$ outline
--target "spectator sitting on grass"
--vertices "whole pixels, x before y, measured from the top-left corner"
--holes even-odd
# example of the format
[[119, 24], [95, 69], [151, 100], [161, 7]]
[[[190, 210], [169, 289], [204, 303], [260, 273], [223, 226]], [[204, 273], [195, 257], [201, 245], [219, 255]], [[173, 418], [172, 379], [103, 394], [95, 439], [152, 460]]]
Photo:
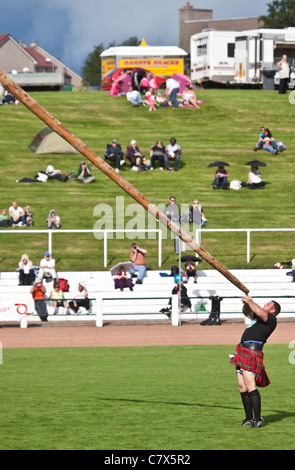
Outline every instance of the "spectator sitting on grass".
[[5, 208], [0, 208], [0, 227], [6, 227], [11, 225], [11, 223], [9, 217]]
[[34, 222], [33, 221], [33, 214], [30, 209], [30, 205], [29, 207], [28, 205], [24, 207], [25, 224], [28, 226], [32, 226]]
[[88, 183], [95, 182], [95, 178], [92, 174], [90, 169], [89, 166], [86, 165], [85, 161], [82, 161], [78, 169], [78, 175], [77, 180], [84, 183]]
[[47, 225], [49, 229], [53, 229], [54, 228], [59, 229], [60, 227], [60, 218], [56, 212], [55, 210], [50, 210], [49, 214], [46, 220], [47, 221]]
[[21, 226], [26, 227], [25, 220], [25, 213], [23, 208], [19, 206], [18, 205], [17, 201], [13, 201], [12, 204], [9, 209], [9, 213], [10, 221], [12, 225], [12, 227]]

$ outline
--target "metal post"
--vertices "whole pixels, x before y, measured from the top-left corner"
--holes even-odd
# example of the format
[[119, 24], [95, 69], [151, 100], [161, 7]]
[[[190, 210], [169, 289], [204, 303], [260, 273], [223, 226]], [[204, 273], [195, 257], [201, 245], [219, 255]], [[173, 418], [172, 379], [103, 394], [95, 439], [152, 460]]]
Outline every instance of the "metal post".
[[101, 296], [98, 296], [96, 299], [96, 326], [99, 327], [103, 327], [103, 300]]
[[172, 297], [172, 303], [171, 322], [172, 326], [180, 326], [181, 322], [180, 323], [179, 306], [179, 297], [177, 294], [173, 294]]
[[107, 232], [105, 229], [104, 234], [104, 267], [108, 266], [107, 265]]
[[48, 251], [51, 255], [52, 253], [52, 231], [50, 230], [48, 230]]
[[247, 263], [250, 263], [250, 230], [247, 230]]
[[162, 233], [160, 229], [158, 231], [159, 238], [158, 255], [158, 264], [160, 268], [162, 264]]

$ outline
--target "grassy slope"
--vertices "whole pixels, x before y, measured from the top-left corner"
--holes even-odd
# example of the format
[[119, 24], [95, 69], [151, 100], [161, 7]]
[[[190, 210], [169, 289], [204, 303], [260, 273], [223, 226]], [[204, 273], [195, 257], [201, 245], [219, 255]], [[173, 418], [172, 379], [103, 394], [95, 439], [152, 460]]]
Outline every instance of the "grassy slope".
[[[133, 108], [122, 98], [110, 98], [107, 93], [32, 93], [33, 97], [101, 157], [107, 143], [116, 138], [125, 148], [134, 137], [143, 153], [148, 156], [150, 146], [160, 137], [167, 145], [171, 136], [175, 136], [183, 151], [181, 172], [176, 173], [153, 171], [140, 174], [131, 171], [129, 164], [120, 173], [155, 204], [166, 203], [171, 193], [175, 195], [179, 204], [190, 204], [196, 196], [202, 203], [205, 213], [209, 221], [206, 228], [286, 228], [295, 226], [294, 197], [294, 161], [293, 122], [294, 108], [285, 96], [279, 96], [276, 92], [252, 90], [197, 90], [198, 98], [205, 100], [200, 110], [164, 108], [150, 114], [147, 108]], [[44, 184], [17, 184], [15, 180], [25, 176], [33, 178], [38, 170], [44, 170], [49, 163], [65, 172], [78, 167], [81, 156], [55, 155], [36, 156], [27, 148], [33, 137], [45, 125], [24, 107], [2, 106], [0, 112], [2, 116], [0, 133], [1, 163], [0, 206], [8, 208], [14, 198], [22, 205], [29, 204], [33, 210], [36, 229], [46, 229], [45, 220], [50, 209], [55, 208], [61, 217], [63, 228], [92, 228], [97, 219], [92, 213], [96, 205], [102, 203], [109, 204], [115, 212], [115, 196], [124, 196], [125, 209], [133, 200], [98, 170], [94, 168], [97, 184], [83, 185], [76, 182], [61, 183], [55, 180]], [[207, 233], [202, 235], [202, 246], [228, 268], [268, 268], [278, 261], [289, 261], [294, 255], [294, 233], [253, 233], [251, 240], [251, 265], [246, 264], [246, 234]], [[58, 261], [58, 270], [88, 270], [103, 269], [103, 244], [91, 235], [80, 236], [60, 234], [54, 237], [54, 256]], [[230, 162], [230, 179], [247, 180], [246, 161], [254, 158], [262, 159], [268, 163], [263, 170], [264, 180], [268, 183], [262, 191], [250, 191], [246, 188], [239, 191], [214, 191], [210, 187], [214, 172], [207, 164], [218, 159]], [[2, 235], [0, 242], [1, 255], [0, 270], [14, 270], [23, 252], [27, 252], [37, 265], [47, 244], [47, 237], [42, 235], [31, 236]], [[276, 156], [263, 152], [252, 152], [261, 123], [268, 126], [276, 138], [287, 144], [287, 151]], [[128, 258], [130, 240], [114, 240], [109, 243], [109, 265]], [[168, 269], [176, 262], [170, 237], [163, 245], [163, 269]], [[150, 268], [157, 268], [157, 244], [150, 240], [141, 243], [149, 249], [148, 262]]]

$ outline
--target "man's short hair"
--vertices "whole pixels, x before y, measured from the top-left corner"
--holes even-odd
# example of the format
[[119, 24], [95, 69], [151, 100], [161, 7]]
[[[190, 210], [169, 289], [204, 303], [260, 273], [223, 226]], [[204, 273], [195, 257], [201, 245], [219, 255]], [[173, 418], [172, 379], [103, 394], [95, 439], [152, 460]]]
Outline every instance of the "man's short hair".
[[275, 313], [276, 316], [280, 313], [281, 309], [281, 308], [280, 304], [273, 300], [272, 301], [274, 305]]

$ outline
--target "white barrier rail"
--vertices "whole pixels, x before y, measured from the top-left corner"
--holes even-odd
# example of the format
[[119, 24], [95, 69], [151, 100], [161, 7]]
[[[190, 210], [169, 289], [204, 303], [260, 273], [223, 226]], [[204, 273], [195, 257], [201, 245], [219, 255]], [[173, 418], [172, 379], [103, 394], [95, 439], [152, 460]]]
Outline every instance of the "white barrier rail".
[[25, 229], [24, 231], [12, 230], [0, 230], [0, 234], [38, 234], [47, 234], [48, 238], [48, 251], [53, 254], [53, 234], [56, 235], [62, 233], [91, 233], [93, 234], [98, 233], [103, 234], [104, 250], [104, 267], [107, 267], [107, 256], [108, 248], [107, 244], [108, 238], [108, 234], [119, 233], [154, 233], [158, 234], [158, 266], [161, 267], [162, 261], [162, 231], [159, 229], [109, 229], [104, 230], [88, 229], [60, 229], [55, 231], [53, 230], [37, 230]]
[[251, 233], [254, 232], [294, 232], [295, 228], [276, 228], [266, 229], [268, 228], [260, 229], [207, 229], [201, 228], [203, 229], [196, 229], [196, 240], [199, 245], [201, 245], [201, 231], [202, 233], [213, 232], [245, 232], [247, 235], [247, 263], [250, 263], [251, 255], [250, 251], [251, 237]]
[[[107, 267], [108, 239], [108, 234], [121, 233], [154, 233], [158, 234], [158, 266], [161, 267], [162, 263], [162, 233], [161, 229], [107, 229], [103, 230], [89, 229], [60, 229], [55, 231], [51, 230], [36, 230], [26, 229], [22, 231], [16, 230], [9, 230], [0, 230], [0, 234], [38, 234], [47, 234], [48, 238], [48, 250], [51, 254], [53, 251], [53, 234], [57, 235], [61, 233], [91, 233], [93, 234], [98, 233], [103, 234], [104, 250], [104, 267]], [[212, 232], [212, 233], [225, 232], [243, 232], [247, 234], [246, 248], [247, 247], [246, 253], [247, 259], [247, 263], [250, 263], [251, 257], [251, 232], [294, 232], [295, 228], [290, 228], [252, 229], [210, 229], [198, 228], [195, 233], [195, 238], [198, 244], [201, 245], [201, 234]], [[182, 250], [184, 252], [184, 246]]]

